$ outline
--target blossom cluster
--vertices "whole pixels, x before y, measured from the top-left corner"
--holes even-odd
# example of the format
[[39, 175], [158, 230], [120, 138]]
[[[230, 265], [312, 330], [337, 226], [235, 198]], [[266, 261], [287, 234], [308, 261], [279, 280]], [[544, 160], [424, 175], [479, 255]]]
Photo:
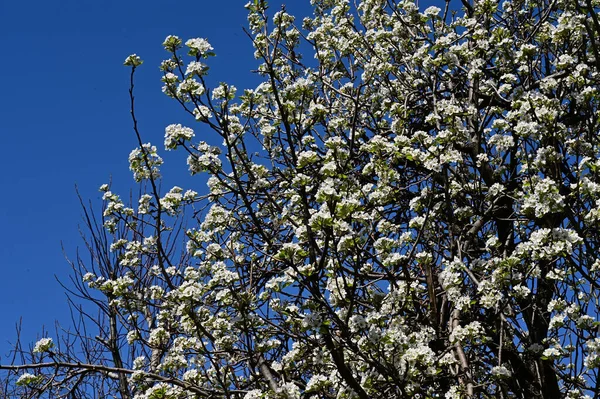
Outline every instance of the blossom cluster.
[[[104, 296], [119, 325], [124, 353], [138, 355], [124, 384], [140, 398], [175, 398], [191, 394], [255, 398], [337, 397], [346, 398], [586, 397], [595, 387], [600, 358], [597, 280], [600, 276], [600, 175], [598, 122], [600, 71], [593, 55], [599, 40], [588, 32], [598, 7], [564, 2], [473, 2], [454, 13], [432, 6], [422, 10], [412, 1], [363, 0], [354, 5], [345, 0], [313, 1], [314, 14], [299, 25], [283, 8], [269, 19], [265, 0], [246, 4], [260, 84], [243, 92], [224, 82], [211, 88], [207, 73], [213, 48], [206, 39], [167, 37], [163, 44], [170, 57], [161, 64], [163, 91], [196, 119], [194, 129], [173, 123], [165, 128], [164, 147], [186, 153], [189, 173], [207, 175], [207, 196], [177, 186], [164, 190], [161, 186], [159, 149], [149, 143], [133, 150], [128, 160], [141, 194], [129, 206], [107, 186], [102, 186], [109, 255], [93, 258], [103, 266], [82, 274], [86, 287]], [[40, 341], [33, 352], [46, 353], [53, 344]], [[21, 385], [37, 384], [35, 375], [23, 374]], [[142, 62], [134, 54], [125, 64], [136, 69]], [[205, 141], [196, 141], [194, 131], [201, 132]]]

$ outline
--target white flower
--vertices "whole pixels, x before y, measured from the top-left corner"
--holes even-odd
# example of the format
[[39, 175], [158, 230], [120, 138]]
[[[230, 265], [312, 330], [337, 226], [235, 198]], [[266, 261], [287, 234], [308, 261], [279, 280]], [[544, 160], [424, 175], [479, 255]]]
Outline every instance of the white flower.
[[175, 149], [177, 146], [179, 141], [187, 141], [191, 140], [194, 136], [194, 132], [191, 128], [185, 127], [180, 124], [172, 124], [167, 126], [165, 130], [165, 139], [164, 144], [166, 149]]
[[197, 107], [192, 111], [197, 121], [206, 121], [211, 118], [212, 118], [213, 114], [212, 113], [208, 107], [203, 105], [197, 105]]
[[459, 326], [455, 327], [450, 336], [449, 339], [451, 343], [464, 342], [468, 340], [474, 341], [483, 336], [484, 330], [480, 323], [475, 321], [463, 326]]
[[297, 157], [297, 164], [298, 168], [302, 168], [317, 161], [319, 158], [317, 153], [309, 150], [310, 151], [304, 151], [299, 153]]
[[533, 182], [533, 192], [527, 195], [523, 203], [523, 212], [532, 211], [535, 215], [535, 217], [540, 218], [549, 213], [553, 213], [562, 211], [564, 204], [564, 197], [559, 192], [559, 187], [555, 181], [549, 178], [545, 178]]
[[253, 390], [247, 392], [243, 399], [259, 399], [263, 398], [263, 394], [261, 390], [257, 389], [253, 389]]
[[560, 357], [561, 356], [561, 352], [559, 349], [552, 347], [550, 348], [548, 348], [543, 351], [542, 356], [551, 359], [555, 359]]
[[202, 38], [193, 38], [186, 41], [185, 45], [190, 48], [189, 55], [199, 56], [203, 56], [207, 52], [214, 48], [209, 44], [207, 40]]
[[52, 347], [53, 349], [54, 345], [52, 338], [41, 338], [35, 345], [33, 351], [33, 353], [41, 353], [48, 352]]
[[137, 340], [141, 338], [140, 337], [138, 331], [134, 330], [128, 332], [126, 337], [127, 341], [130, 345]]
[[134, 174], [134, 178], [138, 183], [144, 179], [152, 178], [156, 179], [160, 177], [159, 167], [163, 162], [162, 158], [157, 153], [157, 148], [148, 143], [141, 145], [143, 147], [132, 150], [129, 156], [130, 169]]
[[150, 334], [148, 340], [148, 344], [152, 347], [156, 347], [160, 346], [164, 344], [169, 340], [170, 336], [170, 335], [163, 327], [159, 327], [154, 329], [150, 332]]
[[146, 362], [146, 357], [144, 356], [138, 356], [140, 357], [136, 357], [133, 362], [133, 369], [135, 370], [139, 370], [143, 368], [145, 366]]
[[571, 55], [567, 54], [561, 54], [556, 62], [556, 65], [558, 69], [564, 69], [569, 66], [575, 62], [575, 60]]
[[440, 13], [441, 9], [439, 7], [433, 6], [429, 6], [423, 13], [424, 15], [432, 17], [436, 16]]
[[237, 90], [235, 86], [231, 86], [223, 84], [222, 84], [212, 90], [212, 98], [213, 100], [230, 98], [235, 95], [236, 90]]
[[513, 287], [513, 295], [518, 298], [524, 298], [528, 296], [531, 292], [531, 290], [527, 287], [523, 285], [518, 285]]
[[182, 40], [177, 36], [173, 35], [168, 35], [165, 39], [163, 43], [163, 47], [168, 51], [173, 52], [181, 47]]
[[586, 342], [586, 349], [587, 355], [584, 360], [584, 363], [586, 367], [591, 369], [595, 368], [600, 367], [600, 338], [594, 338]]
[[352, 332], [358, 332], [362, 330], [367, 328], [368, 326], [366, 319], [361, 315], [354, 315], [350, 318], [349, 322], [349, 326]]
[[291, 383], [285, 383], [281, 385], [278, 390], [279, 396], [283, 399], [300, 399], [300, 391], [298, 387], [294, 384], [290, 382]]
[[41, 381], [42, 376], [38, 376], [28, 373], [24, 373], [17, 379], [16, 384], [18, 386], [28, 386], [33, 385]]
[[445, 395], [445, 399], [462, 399], [466, 396], [462, 395], [462, 394], [458, 386], [452, 386]]
[[493, 248], [499, 245], [499, 240], [497, 236], [494, 235], [489, 238], [488, 239], [485, 244], [486, 248]]
[[183, 196], [183, 200], [187, 201], [191, 201], [195, 200], [198, 194], [196, 191], [192, 190], [186, 190], [186, 191]]
[[511, 376], [511, 372], [504, 366], [494, 366], [491, 371], [492, 375], [498, 379], [503, 379], [512, 377]]
[[502, 152], [507, 150], [514, 146], [514, 140], [512, 136], [508, 135], [502, 135], [496, 134], [491, 136], [488, 141], [488, 145], [495, 146], [498, 152]]
[[131, 66], [135, 68], [135, 67], [140, 66], [143, 62], [140, 57], [135, 54], [130, 54], [125, 60], [124, 65], [127, 66]]
[[206, 69], [206, 65], [200, 62], [194, 61], [193, 61], [188, 64], [186, 71], [186, 75], [194, 75], [192, 74], [202, 75], [203, 73]]

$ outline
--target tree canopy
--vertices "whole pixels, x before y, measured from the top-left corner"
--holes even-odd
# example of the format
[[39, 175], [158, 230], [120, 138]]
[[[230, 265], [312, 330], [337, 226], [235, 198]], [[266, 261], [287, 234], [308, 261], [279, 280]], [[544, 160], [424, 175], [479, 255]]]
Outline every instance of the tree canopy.
[[163, 92], [182, 106], [182, 122], [165, 128], [164, 148], [186, 154], [190, 174], [208, 174], [208, 190], [196, 187], [162, 189], [159, 148], [145, 141], [137, 126], [134, 104], [135, 70], [145, 66], [137, 55], [129, 55], [131, 113], [139, 145], [129, 156], [130, 167], [140, 195], [122, 197], [105, 184], [102, 211], [85, 208], [86, 244], [91, 256], [73, 261], [73, 284], [68, 286], [76, 316], [74, 324], [61, 335], [45, 337], [28, 350], [18, 345], [13, 363], [3, 365], [3, 394], [16, 397], [171, 399], [188, 398], [266, 399], [335, 398], [599, 398], [600, 338], [599, 334], [600, 212], [600, 31], [599, 0], [454, 0], [422, 10], [411, 0], [312, 0], [314, 15], [299, 22], [284, 10], [270, 10], [264, 0], [247, 3], [250, 37], [258, 64], [256, 72], [263, 81], [254, 89], [238, 90], [227, 82], [211, 88], [206, 82], [214, 50], [207, 39], [168, 36], [163, 43], [169, 57], [161, 64]]

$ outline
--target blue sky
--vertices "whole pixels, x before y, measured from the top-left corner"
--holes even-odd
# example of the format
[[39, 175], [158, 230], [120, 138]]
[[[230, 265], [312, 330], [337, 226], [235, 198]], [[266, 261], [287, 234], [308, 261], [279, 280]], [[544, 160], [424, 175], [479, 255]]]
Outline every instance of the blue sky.
[[[0, 97], [0, 129], [2, 139], [0, 163], [0, 243], [0, 355], [6, 355], [15, 339], [15, 323], [23, 317], [23, 343], [33, 341], [44, 325], [52, 329], [56, 319], [68, 326], [69, 316], [64, 293], [53, 276], [66, 280], [69, 274], [69, 266], [60, 247], [63, 242], [67, 256], [74, 258], [77, 247], [82, 245], [78, 230], [82, 214], [75, 191], [76, 184], [85, 200], [93, 200], [99, 210], [101, 196], [97, 188], [112, 176], [114, 190], [125, 195], [134, 184], [128, 169], [127, 156], [135, 146], [128, 105], [128, 69], [121, 65], [128, 54], [137, 53], [146, 61], [137, 74], [137, 113], [144, 140], [152, 142], [161, 148], [164, 129], [168, 124], [189, 122], [176, 104], [161, 93], [159, 62], [168, 56], [160, 44], [169, 33], [183, 38], [204, 37], [214, 46], [217, 57], [210, 60], [212, 82], [228, 81], [240, 88], [255, 86], [258, 79], [249, 72], [256, 66], [250, 41], [241, 29], [246, 26], [245, 0], [159, 2], [152, 0], [104, 0], [16, 1], [0, 0], [0, 40], [3, 52], [0, 70], [3, 79]], [[163, 153], [168, 181], [176, 185], [179, 175], [187, 180], [184, 154]], [[295, 15], [308, 15], [310, 8], [308, 0], [289, 0], [288, 10]], [[184, 187], [205, 192], [204, 179], [198, 179], [196, 185]], [[272, 13], [279, 9], [282, 0], [270, 2]]]

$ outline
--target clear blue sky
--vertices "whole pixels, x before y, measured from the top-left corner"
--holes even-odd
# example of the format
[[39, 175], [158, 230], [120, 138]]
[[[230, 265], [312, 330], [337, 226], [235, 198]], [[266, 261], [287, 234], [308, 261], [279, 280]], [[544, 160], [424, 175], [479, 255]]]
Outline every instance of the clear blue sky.
[[[245, 0], [200, 1], [108, 0], [13, 1], [0, 0], [0, 39], [3, 55], [0, 59], [0, 130], [2, 140], [0, 162], [0, 330], [0, 355], [6, 355], [15, 337], [14, 324], [23, 316], [23, 340], [32, 341], [43, 325], [52, 328], [55, 318], [68, 325], [69, 315], [63, 290], [54, 279], [55, 274], [66, 281], [70, 269], [61, 251], [61, 240], [68, 256], [74, 258], [76, 248], [83, 245], [78, 232], [81, 212], [75, 192], [76, 183], [84, 199], [90, 199], [100, 206], [98, 187], [112, 176], [117, 191], [125, 195], [133, 184], [126, 157], [135, 146], [128, 106], [128, 69], [121, 65], [127, 55], [137, 52], [145, 61], [137, 77], [137, 112], [144, 138], [161, 148], [164, 128], [168, 124], [189, 122], [174, 102], [161, 93], [159, 62], [168, 56], [160, 44], [169, 33], [183, 38], [206, 37], [214, 47], [218, 57], [212, 59], [210, 77], [213, 82], [228, 81], [240, 88], [256, 86], [257, 78], [249, 72], [256, 66], [250, 41], [242, 31], [246, 24]], [[170, 183], [177, 184], [177, 174], [187, 175], [184, 156], [163, 152]], [[310, 8], [308, 0], [288, 0], [288, 10], [295, 15], [308, 15]], [[185, 186], [200, 192], [205, 191], [204, 179], [198, 179], [196, 186]], [[272, 0], [270, 9], [275, 12], [284, 0]]]

